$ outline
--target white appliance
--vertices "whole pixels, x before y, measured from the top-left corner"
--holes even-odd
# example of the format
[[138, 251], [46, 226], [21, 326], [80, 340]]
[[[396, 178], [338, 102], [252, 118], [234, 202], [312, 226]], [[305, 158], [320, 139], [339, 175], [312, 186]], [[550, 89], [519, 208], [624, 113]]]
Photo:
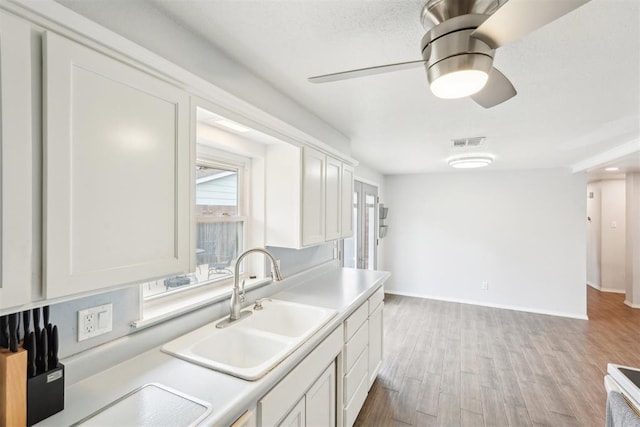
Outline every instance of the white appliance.
[[604, 382], [607, 392], [614, 391], [621, 393], [629, 405], [634, 409], [636, 413], [640, 415], [640, 369], [623, 366], [609, 363], [607, 367], [607, 374], [604, 378]]

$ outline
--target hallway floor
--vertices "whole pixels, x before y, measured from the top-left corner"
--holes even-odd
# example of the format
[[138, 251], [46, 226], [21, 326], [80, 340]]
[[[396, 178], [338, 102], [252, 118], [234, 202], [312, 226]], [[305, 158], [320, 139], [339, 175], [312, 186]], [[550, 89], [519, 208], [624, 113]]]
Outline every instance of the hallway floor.
[[381, 371], [356, 422], [358, 426], [552, 426], [604, 426], [606, 397], [603, 380], [608, 362], [640, 367], [640, 311], [623, 305], [624, 294], [603, 293], [588, 287], [588, 321], [440, 301], [390, 295], [385, 295], [384, 328], [385, 360]]

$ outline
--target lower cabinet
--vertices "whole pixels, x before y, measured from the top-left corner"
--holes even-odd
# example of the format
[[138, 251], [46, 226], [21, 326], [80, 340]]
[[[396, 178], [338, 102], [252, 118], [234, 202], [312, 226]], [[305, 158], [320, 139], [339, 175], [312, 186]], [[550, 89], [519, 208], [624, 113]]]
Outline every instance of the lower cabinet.
[[352, 427], [363, 405], [382, 364], [383, 320], [384, 291], [381, 286], [320, 344], [285, 377], [257, 403], [257, 427], [273, 426]]
[[306, 425], [310, 427], [324, 427], [335, 426], [336, 416], [336, 374], [335, 363], [332, 363], [305, 395], [305, 399]]
[[340, 325], [281, 381], [258, 402], [258, 426], [291, 426], [334, 427], [336, 422], [336, 369], [335, 360], [342, 350], [343, 340], [343, 326]]
[[342, 392], [342, 424], [346, 427], [352, 427], [367, 397], [368, 392], [376, 377], [382, 364], [382, 321], [384, 291], [381, 286], [373, 295], [350, 315], [344, 322], [344, 346], [342, 354], [343, 381]]
[[368, 353], [369, 359], [368, 363], [369, 373], [369, 387], [372, 386], [382, 365], [383, 355], [383, 299], [384, 295], [382, 287], [369, 299], [369, 317], [368, 321], [369, 327], [369, 344]]
[[306, 426], [306, 405], [305, 398], [301, 398], [298, 402], [288, 415], [284, 419], [279, 425], [283, 427], [302, 427]]

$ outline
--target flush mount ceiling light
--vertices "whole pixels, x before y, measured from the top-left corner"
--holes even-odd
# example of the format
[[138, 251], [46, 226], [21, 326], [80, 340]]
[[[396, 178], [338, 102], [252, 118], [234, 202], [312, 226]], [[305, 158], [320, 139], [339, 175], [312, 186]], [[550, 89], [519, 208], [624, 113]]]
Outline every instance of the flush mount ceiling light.
[[423, 39], [423, 55], [426, 61], [427, 76], [432, 93], [438, 97], [446, 99], [455, 99], [472, 95], [483, 89], [487, 83], [492, 66], [494, 50], [484, 42], [470, 36], [473, 30], [467, 29], [453, 31], [447, 26], [431, 29]]
[[493, 157], [489, 155], [467, 155], [453, 158], [448, 161], [449, 165], [454, 168], [467, 169], [485, 167], [492, 163]]
[[620, 169], [617, 167], [608, 167], [604, 169], [606, 170], [604, 171], [612, 172], [617, 171]]

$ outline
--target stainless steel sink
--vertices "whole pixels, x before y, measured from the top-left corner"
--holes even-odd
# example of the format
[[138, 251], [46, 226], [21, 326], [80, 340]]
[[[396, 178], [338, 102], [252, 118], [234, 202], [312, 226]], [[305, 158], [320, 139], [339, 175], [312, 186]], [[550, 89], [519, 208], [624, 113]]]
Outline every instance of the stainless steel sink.
[[163, 351], [193, 363], [249, 380], [258, 380], [306, 341], [336, 314], [335, 310], [295, 303], [274, 300], [263, 302], [263, 310], [252, 310], [252, 315], [223, 329], [216, 328], [216, 324], [223, 319], [214, 322], [166, 344], [162, 347]]

